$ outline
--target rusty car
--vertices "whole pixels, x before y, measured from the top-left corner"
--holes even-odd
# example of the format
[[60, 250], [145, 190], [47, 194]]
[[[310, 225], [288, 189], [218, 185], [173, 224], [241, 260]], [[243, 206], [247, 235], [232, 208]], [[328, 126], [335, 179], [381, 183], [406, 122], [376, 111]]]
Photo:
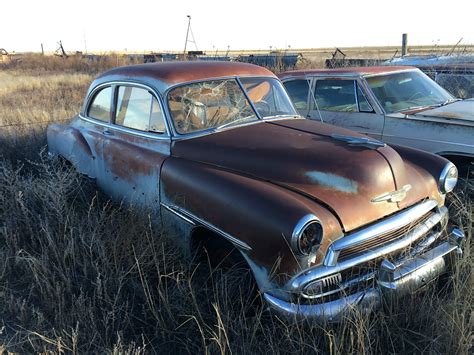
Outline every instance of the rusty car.
[[81, 112], [67, 124], [51, 124], [47, 130], [49, 154], [66, 160], [80, 172], [95, 180], [98, 186], [112, 197], [152, 212], [154, 221], [190, 255], [203, 239], [210, 254], [237, 253], [250, 269], [263, 300], [273, 311], [290, 317], [337, 321], [356, 308], [368, 313], [378, 308], [386, 297], [397, 297], [419, 289], [449, 271], [458, 254], [462, 251], [463, 231], [449, 222], [445, 199], [457, 183], [457, 169], [450, 161], [436, 155], [401, 146], [391, 147], [375, 139], [338, 127], [306, 119], [298, 115], [278, 78], [267, 69], [246, 63], [206, 62], [171, 62], [136, 65], [112, 69], [95, 79], [88, 90]]
[[425, 74], [417, 68], [404, 66], [376, 66], [364, 67], [290, 71], [279, 75], [300, 114], [308, 118], [325, 122], [353, 130], [390, 144], [404, 145], [437, 154], [447, 158], [466, 171], [474, 160], [474, 99], [459, 100], [454, 97]]

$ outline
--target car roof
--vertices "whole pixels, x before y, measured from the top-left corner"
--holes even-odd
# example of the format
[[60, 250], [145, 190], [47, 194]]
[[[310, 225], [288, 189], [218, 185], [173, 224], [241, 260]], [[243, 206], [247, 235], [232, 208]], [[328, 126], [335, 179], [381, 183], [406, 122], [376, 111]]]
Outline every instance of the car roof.
[[199, 81], [225, 77], [238, 77], [253, 76], [276, 77], [272, 72], [264, 68], [252, 64], [236, 62], [214, 61], [187, 61], [185, 62], [174, 62], [152, 63], [127, 66], [115, 68], [105, 72], [96, 79], [92, 86], [96, 86], [107, 81], [133, 81], [142, 82], [155, 87], [158, 91], [162, 92], [172, 85], [194, 81]]
[[350, 76], [363, 76], [396, 72], [407, 70], [412, 70], [417, 68], [410, 66], [372, 66], [370, 67], [353, 67], [345, 68], [323, 69], [312, 69], [289, 71], [280, 74], [277, 76], [281, 79], [285, 79], [291, 77], [314, 76], [324, 76], [333, 75], [337, 76], [341, 75]]

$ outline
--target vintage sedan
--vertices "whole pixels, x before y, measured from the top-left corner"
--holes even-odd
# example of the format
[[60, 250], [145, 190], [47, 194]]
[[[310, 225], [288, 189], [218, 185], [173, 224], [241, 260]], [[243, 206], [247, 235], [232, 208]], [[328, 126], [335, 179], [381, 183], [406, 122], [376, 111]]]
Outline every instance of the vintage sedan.
[[342, 68], [341, 69], [292, 71], [283, 73], [279, 76], [300, 114], [306, 117], [347, 128], [373, 137], [389, 144], [404, 145], [444, 156], [464, 168], [474, 161], [474, 99], [458, 100], [417, 68], [402, 66], [382, 66], [376, 67]]
[[456, 186], [457, 168], [445, 158], [405, 147], [390, 147], [380, 141], [337, 127], [306, 119], [298, 116], [281, 83], [269, 70], [249, 64], [216, 62], [182, 62], [138, 65], [113, 69], [98, 77], [90, 87], [81, 113], [68, 124], [55, 124], [48, 127], [47, 135], [50, 154], [67, 160], [82, 173], [96, 180], [99, 187], [115, 198], [153, 212], [156, 223], [161, 223], [165, 231], [190, 253], [203, 241], [209, 253], [221, 256], [225, 253], [237, 253], [248, 265], [265, 300], [272, 309], [285, 315], [323, 320], [338, 320], [354, 307], [366, 312], [380, 305], [384, 296], [395, 297], [414, 291], [427, 284], [449, 269], [455, 255], [461, 251], [462, 231], [449, 225], [445, 197]]

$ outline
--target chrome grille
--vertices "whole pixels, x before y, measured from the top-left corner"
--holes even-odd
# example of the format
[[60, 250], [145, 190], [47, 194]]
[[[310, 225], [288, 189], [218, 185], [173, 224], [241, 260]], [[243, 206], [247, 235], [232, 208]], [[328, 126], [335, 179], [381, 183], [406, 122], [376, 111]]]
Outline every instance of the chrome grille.
[[398, 239], [404, 236], [413, 229], [419, 225], [427, 221], [434, 213], [433, 211], [429, 211], [429, 212], [417, 219], [411, 223], [396, 230], [389, 232], [383, 234], [374, 239], [368, 240], [360, 244], [341, 250], [338, 260], [343, 260], [354, 256], [365, 251], [379, 247]]

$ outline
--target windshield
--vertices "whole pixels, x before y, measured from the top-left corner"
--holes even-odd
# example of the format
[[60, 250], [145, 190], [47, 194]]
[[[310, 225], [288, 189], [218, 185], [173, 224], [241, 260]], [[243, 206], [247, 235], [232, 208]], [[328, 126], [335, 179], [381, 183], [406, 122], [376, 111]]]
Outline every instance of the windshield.
[[387, 113], [398, 112], [416, 108], [442, 105], [454, 99], [454, 97], [423, 73], [417, 70], [396, 73], [370, 77], [366, 78], [369, 85], [375, 95]]
[[241, 82], [259, 114], [263, 118], [279, 116], [297, 115], [286, 92], [281, 84], [278, 80], [270, 78], [240, 78]]
[[[185, 134], [212, 129], [216, 129], [240, 123], [246, 123], [258, 120], [258, 117], [236, 79], [227, 79], [223, 80], [212, 80], [184, 85], [172, 89], [168, 95], [168, 106], [176, 131], [181, 134]], [[263, 118], [278, 115], [296, 115], [295, 111], [279, 81], [271, 78], [246, 78], [241, 81], [247, 92], [249, 97], [253, 102], [255, 108]]]

